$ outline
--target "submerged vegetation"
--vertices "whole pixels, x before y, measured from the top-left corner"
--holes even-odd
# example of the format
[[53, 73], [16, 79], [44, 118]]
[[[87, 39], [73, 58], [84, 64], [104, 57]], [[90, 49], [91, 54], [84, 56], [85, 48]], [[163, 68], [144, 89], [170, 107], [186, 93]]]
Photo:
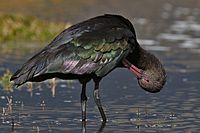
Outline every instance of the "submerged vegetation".
[[13, 90], [13, 85], [10, 81], [10, 79], [12, 75], [13, 74], [9, 71], [11, 70], [6, 70], [6, 72], [1, 76], [0, 77], [0, 85], [3, 89], [5, 92], [12, 92]]
[[[17, 89], [14, 85], [14, 82], [10, 82], [10, 79], [12, 75], [12, 73], [9, 69], [5, 69], [7, 70], [2, 74], [4, 75], [0, 75], [0, 91], [2, 90], [3, 92], [10, 93], [14, 91], [15, 89], [20, 90], [21, 90], [21, 87], [27, 89], [27, 91], [31, 92], [32, 94], [33, 84], [32, 82], [28, 82], [18, 88]], [[47, 84], [48, 87], [51, 88], [53, 98], [55, 96], [56, 86], [57, 86], [57, 82], [56, 78], [52, 78], [54, 79], [47, 80], [47, 81], [43, 83]], [[63, 81], [65, 82], [65, 86], [68, 88], [72, 88], [74, 87], [74, 83], [77, 81], [74, 80], [66, 80], [68, 81]], [[39, 88], [41, 87], [37, 87], [41, 85], [40, 83], [36, 83], [35, 81], [34, 85], [37, 86], [34, 88]], [[60, 82], [59, 80], [58, 82]]]
[[70, 26], [70, 24], [68, 23], [61, 22], [57, 23], [55, 22], [51, 22], [39, 19], [35, 17], [30, 16], [14, 15], [0, 15], [0, 43], [7, 42], [14, 42], [18, 41], [23, 42], [29, 41], [36, 42], [41, 42], [48, 41], [51, 39], [52, 39], [60, 32], [64, 29]]

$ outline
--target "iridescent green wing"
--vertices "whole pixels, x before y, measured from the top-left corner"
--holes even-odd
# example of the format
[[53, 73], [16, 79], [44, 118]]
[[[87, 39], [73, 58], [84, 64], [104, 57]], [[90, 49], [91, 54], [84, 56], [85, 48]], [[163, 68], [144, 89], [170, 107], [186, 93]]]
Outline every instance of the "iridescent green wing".
[[131, 39], [131, 36], [128, 36], [127, 33], [128, 31], [120, 29], [116, 29], [112, 28], [114, 29], [110, 29], [103, 33], [99, 32], [91, 33], [86, 33], [72, 40], [71, 42], [61, 46], [54, 51], [54, 57], [55, 57], [51, 62], [48, 67], [48, 72], [60, 72], [64, 73], [81, 74], [87, 74], [94, 73], [98, 76], [104, 76], [114, 68], [118, 65], [122, 58], [128, 54], [129, 50], [128, 38], [129, 39]]

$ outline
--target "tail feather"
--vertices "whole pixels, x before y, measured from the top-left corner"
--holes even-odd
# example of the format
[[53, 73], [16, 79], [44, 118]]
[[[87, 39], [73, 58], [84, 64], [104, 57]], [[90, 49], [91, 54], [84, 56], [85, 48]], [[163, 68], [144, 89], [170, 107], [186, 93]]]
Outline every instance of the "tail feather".
[[18, 86], [19, 86], [30, 80], [30, 79], [39, 74], [42, 72], [44, 72], [44, 70], [46, 67], [47, 66], [48, 54], [44, 54], [47, 52], [43, 51], [45, 52], [41, 52], [36, 55], [29, 60], [23, 65], [21, 69], [17, 70], [16, 73], [14, 73], [10, 80], [10, 81], [14, 81], [14, 84]]

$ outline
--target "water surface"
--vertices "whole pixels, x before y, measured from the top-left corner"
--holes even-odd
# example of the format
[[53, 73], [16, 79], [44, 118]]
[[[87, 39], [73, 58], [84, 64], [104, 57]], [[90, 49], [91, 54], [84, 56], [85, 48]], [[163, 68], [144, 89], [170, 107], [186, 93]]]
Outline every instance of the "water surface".
[[[198, 132], [200, 129], [200, 93], [199, 89], [200, 83], [200, 65], [199, 61], [200, 57], [200, 23], [197, 18], [199, 13], [196, 8], [174, 6], [166, 2], [163, 11], [159, 14], [162, 16], [160, 21], [156, 22], [150, 18], [137, 18], [133, 20], [135, 26], [138, 34], [140, 44], [146, 49], [155, 54], [163, 63], [167, 72], [167, 83], [160, 93], [153, 94], [146, 92], [139, 87], [135, 78], [128, 70], [122, 69], [117, 69], [103, 79], [100, 86], [100, 90], [102, 101], [108, 120], [104, 129], [104, 133], [140, 132], [144, 133], [163, 132], [171, 132], [175, 133], [190, 132]], [[29, 84], [15, 90], [11, 93], [4, 91], [2, 86], [0, 86], [0, 132], [11, 132], [14, 123], [14, 132], [18, 133], [27, 132], [68, 132], [79, 133], [83, 130], [81, 121], [80, 96], [81, 86], [77, 81], [73, 82], [69, 82], [61, 80], [56, 80], [56, 87], [52, 86], [51, 80], [41, 83], [34, 83], [31, 89]], [[25, 47], [29, 52], [25, 53], [21, 52], [17, 52], [6, 54], [1, 51], [0, 62], [0, 76], [9, 68], [13, 73], [24, 62], [42, 47], [30, 47], [35, 45], [29, 44], [29, 48]], [[101, 126], [101, 118], [97, 108], [93, 100], [93, 83], [89, 82], [87, 89], [88, 100], [87, 111], [87, 119], [86, 128], [87, 132], [97, 132]], [[12, 99], [10, 104], [7, 102]], [[17, 51], [21, 51], [18, 47]]]

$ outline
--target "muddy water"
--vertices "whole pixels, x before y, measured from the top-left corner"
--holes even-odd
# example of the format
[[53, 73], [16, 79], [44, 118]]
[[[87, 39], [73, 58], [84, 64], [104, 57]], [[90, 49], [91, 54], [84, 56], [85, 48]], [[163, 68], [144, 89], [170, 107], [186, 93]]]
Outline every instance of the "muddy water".
[[[126, 70], [122, 69], [118, 69], [114, 71], [102, 80], [101, 85], [101, 95], [102, 101], [108, 120], [105, 126], [101, 124], [101, 118], [92, 96], [93, 84], [92, 82], [88, 84], [87, 95], [88, 95], [87, 116], [88, 119], [85, 125], [80, 121], [81, 116], [80, 105], [80, 97], [81, 85], [77, 82], [68, 82], [61, 80], [56, 80], [56, 87], [52, 86], [51, 81], [47, 81], [42, 83], [35, 83], [32, 88], [25, 86], [15, 90], [11, 93], [4, 92], [1, 85], [0, 90], [0, 132], [14, 132], [18, 133], [35, 132], [39, 133], [48, 132], [70, 132], [77, 133], [84, 132], [85, 127], [87, 132], [97, 132], [102, 130], [106, 133], [139, 132], [149, 133], [158, 132], [171, 132], [175, 133], [190, 132], [199, 132], [200, 128], [200, 79], [200, 27], [200, 23], [197, 18], [199, 14], [199, 9], [188, 8], [184, 7], [174, 7], [169, 4], [165, 4], [161, 21], [157, 22], [151, 19], [145, 18], [136, 18], [133, 22], [137, 30], [140, 44], [146, 49], [155, 54], [163, 63], [167, 71], [168, 76], [166, 85], [160, 93], [154, 94], [148, 93], [140, 89], [134, 76]], [[13, 72], [36, 51], [41, 48], [35, 48], [34, 52], [23, 56], [11, 54], [0, 57], [0, 75], [2, 75], [7, 68]], [[12, 99], [10, 104], [7, 102]]]

